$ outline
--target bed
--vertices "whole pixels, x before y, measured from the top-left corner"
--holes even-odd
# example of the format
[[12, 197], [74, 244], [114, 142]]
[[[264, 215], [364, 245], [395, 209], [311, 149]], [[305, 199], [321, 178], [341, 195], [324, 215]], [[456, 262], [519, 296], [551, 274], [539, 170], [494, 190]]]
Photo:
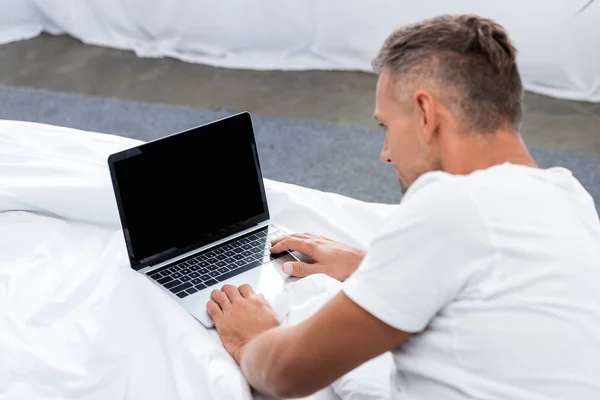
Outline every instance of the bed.
[[[163, 292], [129, 267], [106, 162], [108, 154], [139, 144], [134, 139], [32, 123], [0, 120], [0, 235], [3, 239], [0, 244], [0, 399], [250, 399], [263, 397], [251, 392], [235, 363], [224, 350], [214, 330], [205, 329]], [[397, 205], [369, 204], [338, 195], [267, 180], [265, 184], [272, 220], [296, 231], [312, 231], [364, 248], [384, 219]], [[284, 324], [295, 324], [307, 317], [339, 290], [339, 283], [323, 275], [317, 275], [287, 284], [281, 292], [269, 300]], [[310, 399], [382, 399], [388, 396], [392, 358], [387, 354], [365, 364]]]
[[55, 34], [66, 33], [90, 44], [133, 50], [141, 57], [174, 57], [182, 60], [224, 67], [258, 69], [325, 69], [370, 71], [370, 61], [386, 36], [396, 27], [442, 13], [475, 13], [496, 19], [507, 28], [520, 50], [518, 61], [526, 89], [558, 98], [600, 102], [600, 26], [597, 22], [600, 17], [600, 4], [592, 4], [581, 14], [577, 13], [589, 0], [529, 0], [526, 4], [519, 0], [485, 1], [470, 0], [403, 2], [391, 0], [290, 0], [286, 1], [268, 0], [253, 1], [245, 0], [211, 1], [181, 0], [0, 0], [0, 43], [33, 37], [44, 31]]

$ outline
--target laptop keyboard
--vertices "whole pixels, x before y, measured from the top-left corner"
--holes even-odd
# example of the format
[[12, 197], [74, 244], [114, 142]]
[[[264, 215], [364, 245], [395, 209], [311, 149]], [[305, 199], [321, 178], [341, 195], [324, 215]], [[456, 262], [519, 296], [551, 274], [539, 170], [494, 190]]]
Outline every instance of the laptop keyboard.
[[181, 298], [185, 297], [237, 275], [271, 261], [289, 253], [270, 254], [271, 240], [287, 235], [276, 227], [270, 226], [231, 240], [220, 245], [182, 260], [174, 264], [157, 269], [148, 273], [151, 278]]

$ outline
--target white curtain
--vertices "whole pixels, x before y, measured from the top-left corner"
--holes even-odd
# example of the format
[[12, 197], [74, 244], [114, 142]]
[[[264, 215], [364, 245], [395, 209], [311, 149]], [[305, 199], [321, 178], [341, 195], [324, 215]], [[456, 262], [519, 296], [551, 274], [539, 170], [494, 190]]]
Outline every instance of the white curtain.
[[0, 45], [14, 41], [28, 39], [38, 35], [44, 30], [44, 21], [42, 17], [28, 0], [18, 1], [20, 0], [0, 0]]
[[474, 13], [493, 18], [505, 26], [520, 50], [519, 64], [527, 89], [559, 98], [600, 102], [600, 0], [580, 14], [576, 13], [588, 0], [452, 0], [424, 0], [417, 2], [393, 0], [100, 0], [0, 0], [0, 43], [32, 36], [42, 29], [55, 33], [67, 33], [87, 43], [133, 50], [140, 56], [154, 57], [169, 56], [187, 61], [234, 68], [297, 70], [312, 69], [359, 70], [370, 71], [370, 61], [387, 35], [396, 27], [443, 13]]

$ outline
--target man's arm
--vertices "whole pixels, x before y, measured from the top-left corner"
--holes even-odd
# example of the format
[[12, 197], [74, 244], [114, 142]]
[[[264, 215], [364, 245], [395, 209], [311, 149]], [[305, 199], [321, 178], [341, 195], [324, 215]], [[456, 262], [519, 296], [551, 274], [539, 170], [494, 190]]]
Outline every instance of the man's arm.
[[292, 276], [299, 277], [303, 277], [314, 274], [321, 273], [328, 275], [340, 281], [345, 281], [351, 274], [355, 272], [365, 256], [365, 251], [344, 244], [324, 237], [308, 233], [297, 233], [285, 237], [273, 240], [272, 245], [271, 252], [278, 253], [288, 250], [293, 251], [298, 251], [307, 255], [313, 259], [313, 263], [309, 264], [301, 262], [288, 262], [283, 265], [283, 271]]
[[[264, 299], [249, 292], [247, 285], [239, 288], [246, 295], [239, 296], [234, 292], [239, 290], [232, 286], [225, 287], [222, 293], [227, 292], [227, 299], [220, 295], [213, 296], [214, 303], [208, 305], [209, 312], [213, 318], [226, 348], [234, 355], [249, 383], [260, 392], [274, 397], [299, 397], [311, 394], [326, 386], [361, 364], [399, 345], [412, 334], [395, 329], [382, 322], [358, 306], [343, 293], [337, 295], [312, 317], [297, 326], [271, 329], [244, 343], [243, 337], [251, 336], [257, 319], [266, 320], [272, 311], [266, 307], [254, 307], [246, 302], [264, 305]], [[246, 326], [239, 316], [250, 312], [254, 313]], [[234, 347], [225, 342], [235, 342]], [[231, 303], [227, 303], [231, 297], [235, 298]]]

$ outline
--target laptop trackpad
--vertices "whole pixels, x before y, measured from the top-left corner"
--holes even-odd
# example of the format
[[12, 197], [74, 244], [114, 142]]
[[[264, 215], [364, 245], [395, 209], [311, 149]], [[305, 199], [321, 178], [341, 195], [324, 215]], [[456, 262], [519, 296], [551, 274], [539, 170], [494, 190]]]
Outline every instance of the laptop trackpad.
[[248, 284], [254, 289], [255, 293], [262, 293], [268, 300], [281, 292], [284, 282], [294, 280], [296, 278], [291, 278], [282, 272], [281, 268], [284, 262], [296, 260], [291, 255], [287, 255], [261, 266], [245, 272], [195, 294], [184, 299], [180, 302], [188, 311], [206, 327], [213, 327], [214, 323], [206, 311], [206, 305], [210, 298], [211, 292], [216, 289], [220, 289], [223, 285], [228, 284], [239, 286], [244, 284]]

